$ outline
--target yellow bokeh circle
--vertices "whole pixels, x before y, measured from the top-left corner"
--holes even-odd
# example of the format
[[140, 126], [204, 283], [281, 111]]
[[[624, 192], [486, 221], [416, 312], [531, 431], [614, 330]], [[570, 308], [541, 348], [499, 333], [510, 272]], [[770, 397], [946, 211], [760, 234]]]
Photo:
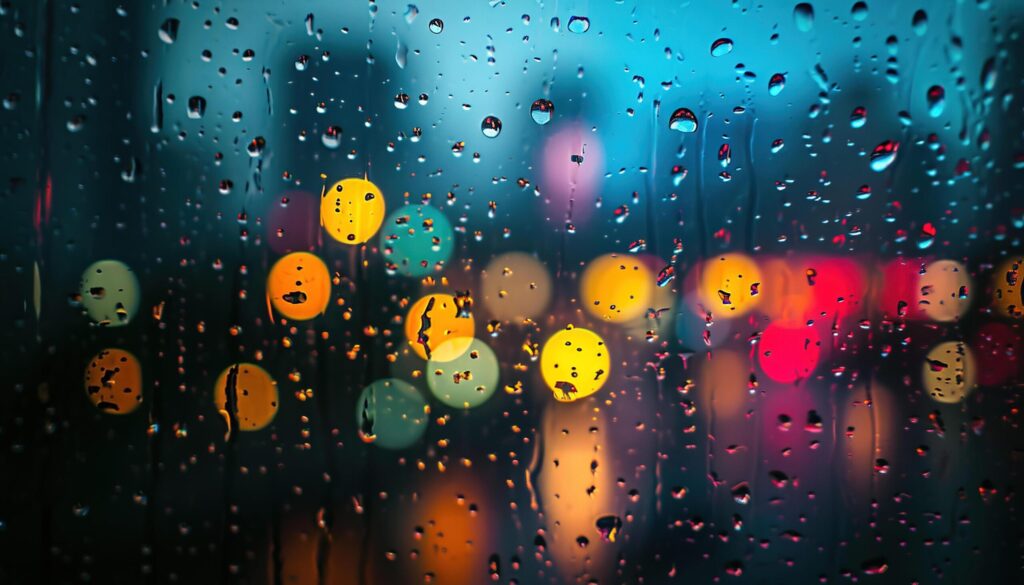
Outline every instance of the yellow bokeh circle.
[[323, 227], [332, 238], [344, 244], [355, 245], [367, 242], [379, 229], [385, 217], [385, 204], [383, 195], [379, 188], [368, 180], [357, 178], [347, 178], [336, 183], [325, 192], [321, 200], [320, 214]]
[[[469, 349], [474, 337], [475, 322], [471, 313], [461, 312], [453, 296], [441, 293], [425, 295], [414, 303], [408, 312], [405, 324], [405, 334], [410, 345], [421, 358], [440, 362], [453, 360]], [[450, 340], [454, 342], [444, 343]]]
[[128, 351], [110, 347], [99, 352], [90, 360], [86, 368], [84, 377], [86, 394], [94, 406], [107, 414], [124, 415], [132, 412], [142, 403], [142, 376], [141, 365], [135, 356]]
[[623, 322], [639, 316], [648, 308], [654, 284], [654, 275], [640, 259], [634, 256], [610, 254], [595, 258], [586, 268], [582, 276], [581, 295], [583, 305], [594, 316], [610, 322]]
[[267, 296], [275, 311], [288, 318], [301, 321], [315, 318], [326, 310], [331, 294], [331, 279], [328, 269], [322, 260], [314, 254], [306, 252], [294, 252], [279, 259], [272, 268], [267, 279]]
[[949, 341], [938, 344], [928, 352], [923, 367], [923, 385], [925, 390], [932, 399], [941, 403], [957, 403], [964, 399], [976, 385], [976, 364], [972, 351], [964, 342]]
[[699, 269], [699, 295], [704, 308], [716, 317], [731, 318], [745, 314], [757, 306], [761, 300], [761, 284], [763, 280], [762, 273], [754, 260], [742, 254], [728, 253], [704, 262]]
[[608, 349], [603, 339], [592, 331], [570, 325], [564, 329], [553, 334], [545, 343], [541, 351], [541, 375], [557, 401], [571, 402], [596, 393], [608, 379], [611, 361]]
[[239, 363], [228, 367], [218, 376], [214, 390], [214, 404], [223, 417], [228, 418], [227, 401], [227, 390], [229, 382], [233, 380], [235, 399], [235, 414], [240, 431], [256, 431], [264, 428], [272, 421], [278, 410], [278, 392], [276, 383], [266, 371], [259, 366], [251, 363]]

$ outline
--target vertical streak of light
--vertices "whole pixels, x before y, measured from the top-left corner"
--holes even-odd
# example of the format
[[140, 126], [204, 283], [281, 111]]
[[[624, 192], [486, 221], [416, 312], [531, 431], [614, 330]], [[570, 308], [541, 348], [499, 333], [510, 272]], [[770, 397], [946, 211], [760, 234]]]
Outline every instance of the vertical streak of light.
[[757, 176], [754, 164], [754, 158], [755, 140], [757, 119], [755, 110], [750, 107], [751, 122], [748, 127], [747, 154], [747, 160], [748, 172], [750, 176], [748, 190], [746, 236], [746, 244], [748, 253], [752, 253], [756, 249], [755, 240], [756, 225], [755, 220], [758, 208], [758, 195]]
[[657, 225], [655, 211], [656, 197], [655, 193], [656, 189], [655, 181], [657, 176], [658, 119], [660, 110], [660, 101], [655, 99], [652, 107], [651, 128], [652, 137], [650, 142], [651, 146], [649, 153], [650, 167], [644, 183], [645, 191], [646, 227], [647, 246], [651, 253], [658, 257], [657, 232]]

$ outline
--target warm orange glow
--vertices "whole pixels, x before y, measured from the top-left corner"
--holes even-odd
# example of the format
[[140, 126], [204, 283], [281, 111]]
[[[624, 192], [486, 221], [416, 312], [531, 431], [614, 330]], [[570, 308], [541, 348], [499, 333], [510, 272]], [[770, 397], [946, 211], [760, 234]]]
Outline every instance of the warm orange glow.
[[[469, 348], [474, 337], [475, 325], [472, 313], [466, 313], [460, 316], [460, 312], [453, 296], [447, 294], [439, 293], [425, 296], [414, 303], [408, 312], [405, 323], [405, 334], [410, 345], [421, 358], [437, 361], [449, 361], [455, 359]], [[443, 344], [450, 340], [461, 340], [455, 343]]]
[[705, 261], [698, 267], [700, 283], [698, 290], [703, 307], [717, 318], [734, 318], [747, 313], [761, 302], [761, 290], [763, 283], [762, 273], [753, 259], [739, 253], [729, 253]]
[[917, 304], [929, 319], [944, 322], [953, 321], [963, 316], [969, 307], [971, 283], [966, 267], [960, 263], [952, 260], [939, 260], [928, 265], [918, 282]]
[[588, 312], [603, 320], [613, 322], [621, 322], [640, 316], [649, 306], [649, 301], [654, 285], [654, 275], [641, 260], [634, 256], [610, 254], [593, 259], [583, 273], [580, 287], [581, 301]]
[[316, 255], [306, 252], [295, 252], [282, 257], [274, 264], [267, 278], [267, 294], [274, 309], [287, 318], [300, 321], [312, 319], [322, 314], [327, 308], [331, 293], [331, 277], [325, 264]]
[[142, 401], [142, 372], [140, 363], [134, 355], [122, 349], [110, 348], [99, 352], [91, 359], [85, 370], [85, 389], [88, 397], [93, 404], [102, 411], [109, 414], [124, 415], [133, 412]]
[[236, 415], [240, 431], [256, 431], [264, 428], [273, 420], [278, 408], [278, 392], [276, 383], [267, 372], [257, 365], [249, 363], [241, 363], [227, 367], [219, 376], [214, 387], [214, 404], [222, 416], [227, 416], [226, 392], [229, 381], [233, 373], [238, 373], [235, 381]]
[[960, 402], [972, 391], [976, 384], [976, 366], [972, 351], [964, 342], [948, 341], [937, 345], [928, 352], [922, 370], [923, 386], [928, 395], [937, 402], [951, 404]]

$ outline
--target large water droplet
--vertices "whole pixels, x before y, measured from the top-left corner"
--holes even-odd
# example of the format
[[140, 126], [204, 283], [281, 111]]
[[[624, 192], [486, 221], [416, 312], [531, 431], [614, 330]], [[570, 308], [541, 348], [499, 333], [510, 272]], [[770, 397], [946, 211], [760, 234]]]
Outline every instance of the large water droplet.
[[720, 57], [730, 53], [733, 49], [733, 40], [726, 38], [719, 38], [712, 43], [710, 51], [713, 57]]
[[672, 113], [669, 123], [669, 129], [685, 133], [692, 133], [696, 131], [698, 127], [698, 123], [695, 115], [689, 108], [679, 108]]
[[784, 88], [786, 80], [785, 75], [781, 73], [774, 73], [769, 80], [769, 94], [772, 96], [778, 96]]
[[851, 10], [851, 16], [856, 21], [861, 22], [867, 19], [869, 11], [868, 4], [863, 1], [855, 2]]
[[439, 34], [443, 31], [444, 27], [444, 22], [439, 18], [434, 18], [429, 21], [428, 25], [428, 29], [434, 34]]
[[795, 25], [800, 32], [808, 32], [812, 30], [814, 25], [814, 11], [813, 6], [809, 3], [799, 3], [794, 7], [793, 16]]
[[161, 41], [167, 44], [173, 44], [176, 40], [180, 23], [179, 19], [173, 18], [167, 18], [161, 25], [158, 31], [158, 35]]
[[895, 162], [897, 153], [900, 143], [889, 140], [885, 140], [874, 148], [870, 156], [870, 168], [876, 172], [883, 172]]
[[571, 16], [567, 26], [568, 30], [574, 33], [581, 34], [587, 32], [590, 27], [590, 23], [589, 18], [581, 16]]
[[553, 116], [554, 108], [553, 104], [550, 100], [544, 99], [538, 99], [532, 103], [531, 110], [530, 110], [533, 121], [539, 125], [544, 125], [550, 122]]
[[500, 134], [502, 127], [502, 122], [497, 116], [486, 116], [481, 123], [481, 130], [484, 135], [489, 138], [495, 138]]
[[915, 33], [919, 36], [926, 34], [928, 26], [928, 17], [926, 11], [922, 9], [918, 9], [914, 14], [912, 18], [912, 27]]

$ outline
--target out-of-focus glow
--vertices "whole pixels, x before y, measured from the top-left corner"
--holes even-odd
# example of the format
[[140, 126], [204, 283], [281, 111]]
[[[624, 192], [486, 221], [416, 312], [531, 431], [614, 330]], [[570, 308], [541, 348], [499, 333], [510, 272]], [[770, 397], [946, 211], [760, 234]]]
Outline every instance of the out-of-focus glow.
[[762, 274], [754, 260], [742, 254], [732, 253], [719, 256], [702, 263], [698, 266], [700, 280], [699, 291], [702, 304], [707, 311], [711, 311], [716, 318], [732, 318], [741, 316], [757, 306], [761, 300]]
[[279, 259], [270, 270], [267, 280], [267, 296], [275, 311], [288, 318], [299, 321], [310, 320], [324, 313], [329, 303], [331, 292], [331, 279], [328, 269], [321, 259], [310, 252], [294, 252]]
[[594, 211], [596, 194], [604, 173], [604, 153], [600, 139], [583, 124], [570, 124], [549, 137], [544, 144], [542, 157], [539, 161], [544, 182], [541, 186], [542, 194], [551, 201], [555, 213], [567, 212], [569, 223], [584, 224]]
[[352, 245], [365, 243], [379, 230], [385, 214], [385, 203], [383, 195], [378, 187], [368, 180], [357, 178], [347, 178], [336, 183], [326, 191], [321, 200], [320, 209], [321, 223], [330, 236], [341, 243]]
[[843, 318], [855, 313], [864, 301], [866, 290], [866, 280], [862, 269], [858, 262], [848, 258], [829, 256], [811, 256], [800, 261], [797, 265], [800, 269], [798, 283], [809, 288], [812, 302], [801, 319], [830, 319]]
[[552, 293], [552, 282], [547, 270], [541, 262], [531, 255], [518, 252], [511, 252], [495, 257], [487, 266], [481, 275], [481, 295], [483, 307], [495, 318], [504, 321], [519, 322], [543, 314], [547, 307]]
[[217, 378], [214, 388], [214, 404], [222, 416], [227, 416], [227, 389], [233, 373], [237, 374], [234, 384], [235, 388], [236, 414], [239, 431], [258, 431], [269, 425], [277, 413], [279, 396], [276, 383], [264, 369], [252, 363], [240, 363], [227, 367]]
[[545, 343], [541, 351], [541, 373], [544, 380], [553, 393], [556, 400], [563, 402], [571, 402], [596, 393], [608, 379], [611, 362], [607, 346], [600, 336], [589, 330], [570, 325], [551, 336]]
[[424, 276], [442, 268], [449, 258], [454, 248], [454, 235], [450, 222], [441, 211], [428, 205], [402, 207], [388, 216], [381, 234], [381, 246], [388, 267], [388, 271], [414, 277]]
[[133, 271], [125, 263], [114, 260], [102, 260], [92, 264], [83, 271], [80, 287], [81, 302], [91, 319], [101, 325], [112, 327], [127, 325], [137, 312], [140, 302], [140, 290], [139, 283]]
[[655, 277], [644, 263], [634, 256], [610, 254], [595, 259], [587, 266], [582, 276], [581, 289], [582, 304], [591, 314], [605, 321], [618, 322], [626, 321], [639, 316], [648, 308]]
[[976, 385], [976, 366], [972, 351], [965, 343], [957, 341], [947, 341], [937, 345], [928, 352], [922, 369], [923, 385], [925, 390], [932, 399], [941, 403], [957, 403], [964, 399]]
[[1024, 298], [1022, 298], [1022, 289], [1021, 282], [1024, 277], [1024, 258], [1018, 256], [1005, 260], [995, 270], [992, 277], [993, 299], [993, 304], [999, 313], [1005, 316], [1020, 318], [1024, 315]]
[[97, 353], [89, 362], [85, 371], [85, 391], [92, 404], [105, 413], [123, 415], [133, 412], [142, 401], [142, 371], [140, 363], [134, 355], [122, 349], [108, 348]]
[[366, 442], [390, 449], [400, 449], [408, 447], [420, 439], [425, 431], [429, 420], [429, 410], [423, 397], [415, 387], [404, 381], [392, 377], [375, 381], [363, 390], [356, 404], [356, 422], [359, 435]]
[[699, 372], [697, 389], [706, 407], [712, 408], [722, 424], [743, 424], [740, 418], [749, 399], [748, 384], [751, 366], [745, 357], [732, 350], [723, 349], [714, 351], [709, 359], [702, 359], [698, 362]]
[[1005, 323], [997, 322], [991, 322], [982, 326], [975, 337], [975, 341], [972, 345], [977, 359], [977, 373], [978, 383], [983, 386], [995, 386], [1014, 380], [1020, 371], [1021, 337], [1014, 329]]
[[[405, 323], [405, 332], [406, 338], [413, 349], [423, 359], [429, 359], [437, 362], [450, 361], [462, 355], [470, 346], [474, 338], [475, 322], [471, 312], [461, 315], [453, 296], [441, 292], [424, 296], [415, 302], [408, 312]], [[455, 343], [445, 344], [447, 340]]]
[[965, 267], [961, 263], [951, 260], [938, 260], [928, 265], [918, 282], [917, 304], [929, 319], [946, 322], [958, 319], [968, 310], [970, 303], [969, 292], [971, 288], [970, 278]]
[[[499, 378], [499, 364], [493, 350], [479, 339], [472, 339], [468, 349], [462, 349], [464, 338], [448, 339], [440, 345], [436, 353], [441, 355], [462, 352], [455, 359], [447, 361], [429, 360], [427, 368], [427, 382], [432, 393], [445, 404], [454, 408], [473, 408], [486, 402], [496, 390]], [[457, 344], [459, 347], [447, 348], [449, 344]]]
[[[585, 559], [589, 557], [590, 571], [599, 574], [614, 562], [616, 546], [602, 539], [595, 522], [603, 516], [616, 514], [614, 493], [617, 474], [607, 448], [608, 423], [604, 414], [583, 404], [551, 405], [545, 410], [542, 423], [543, 447], [537, 454], [543, 458], [537, 478], [540, 503], [543, 507], [551, 553], [565, 582], [574, 582]], [[589, 545], [582, 549], [577, 539], [583, 536]]]
[[805, 319], [811, 308], [813, 291], [807, 285], [805, 273], [793, 266], [795, 261], [787, 258], [759, 258], [764, 280], [763, 287], [763, 298], [758, 309], [773, 321], [796, 322]]
[[779, 322], [771, 324], [762, 332], [757, 351], [759, 364], [763, 372], [770, 378], [778, 382], [788, 383], [807, 378], [818, 364], [821, 349], [819, 335], [815, 328]]
[[301, 191], [291, 191], [272, 203], [267, 213], [265, 240], [273, 252], [284, 255], [290, 252], [311, 250], [317, 244], [320, 226], [317, 195]]
[[909, 259], [900, 257], [887, 262], [882, 269], [881, 273], [882, 283], [877, 288], [876, 308], [883, 314], [893, 318], [901, 317], [908, 319], [919, 319], [923, 317], [923, 311], [916, 301], [920, 292], [919, 283], [921, 271], [924, 265], [924, 259]]
[[[639, 315], [622, 323], [623, 331], [635, 341], [650, 342], [657, 341], [660, 337], [673, 331], [678, 324], [675, 313], [675, 308], [678, 292], [671, 285], [661, 286], [650, 286], [650, 297], [647, 305]], [[656, 281], [658, 272], [665, 267], [666, 263], [655, 256], [647, 255], [636, 256], [647, 268]]]

